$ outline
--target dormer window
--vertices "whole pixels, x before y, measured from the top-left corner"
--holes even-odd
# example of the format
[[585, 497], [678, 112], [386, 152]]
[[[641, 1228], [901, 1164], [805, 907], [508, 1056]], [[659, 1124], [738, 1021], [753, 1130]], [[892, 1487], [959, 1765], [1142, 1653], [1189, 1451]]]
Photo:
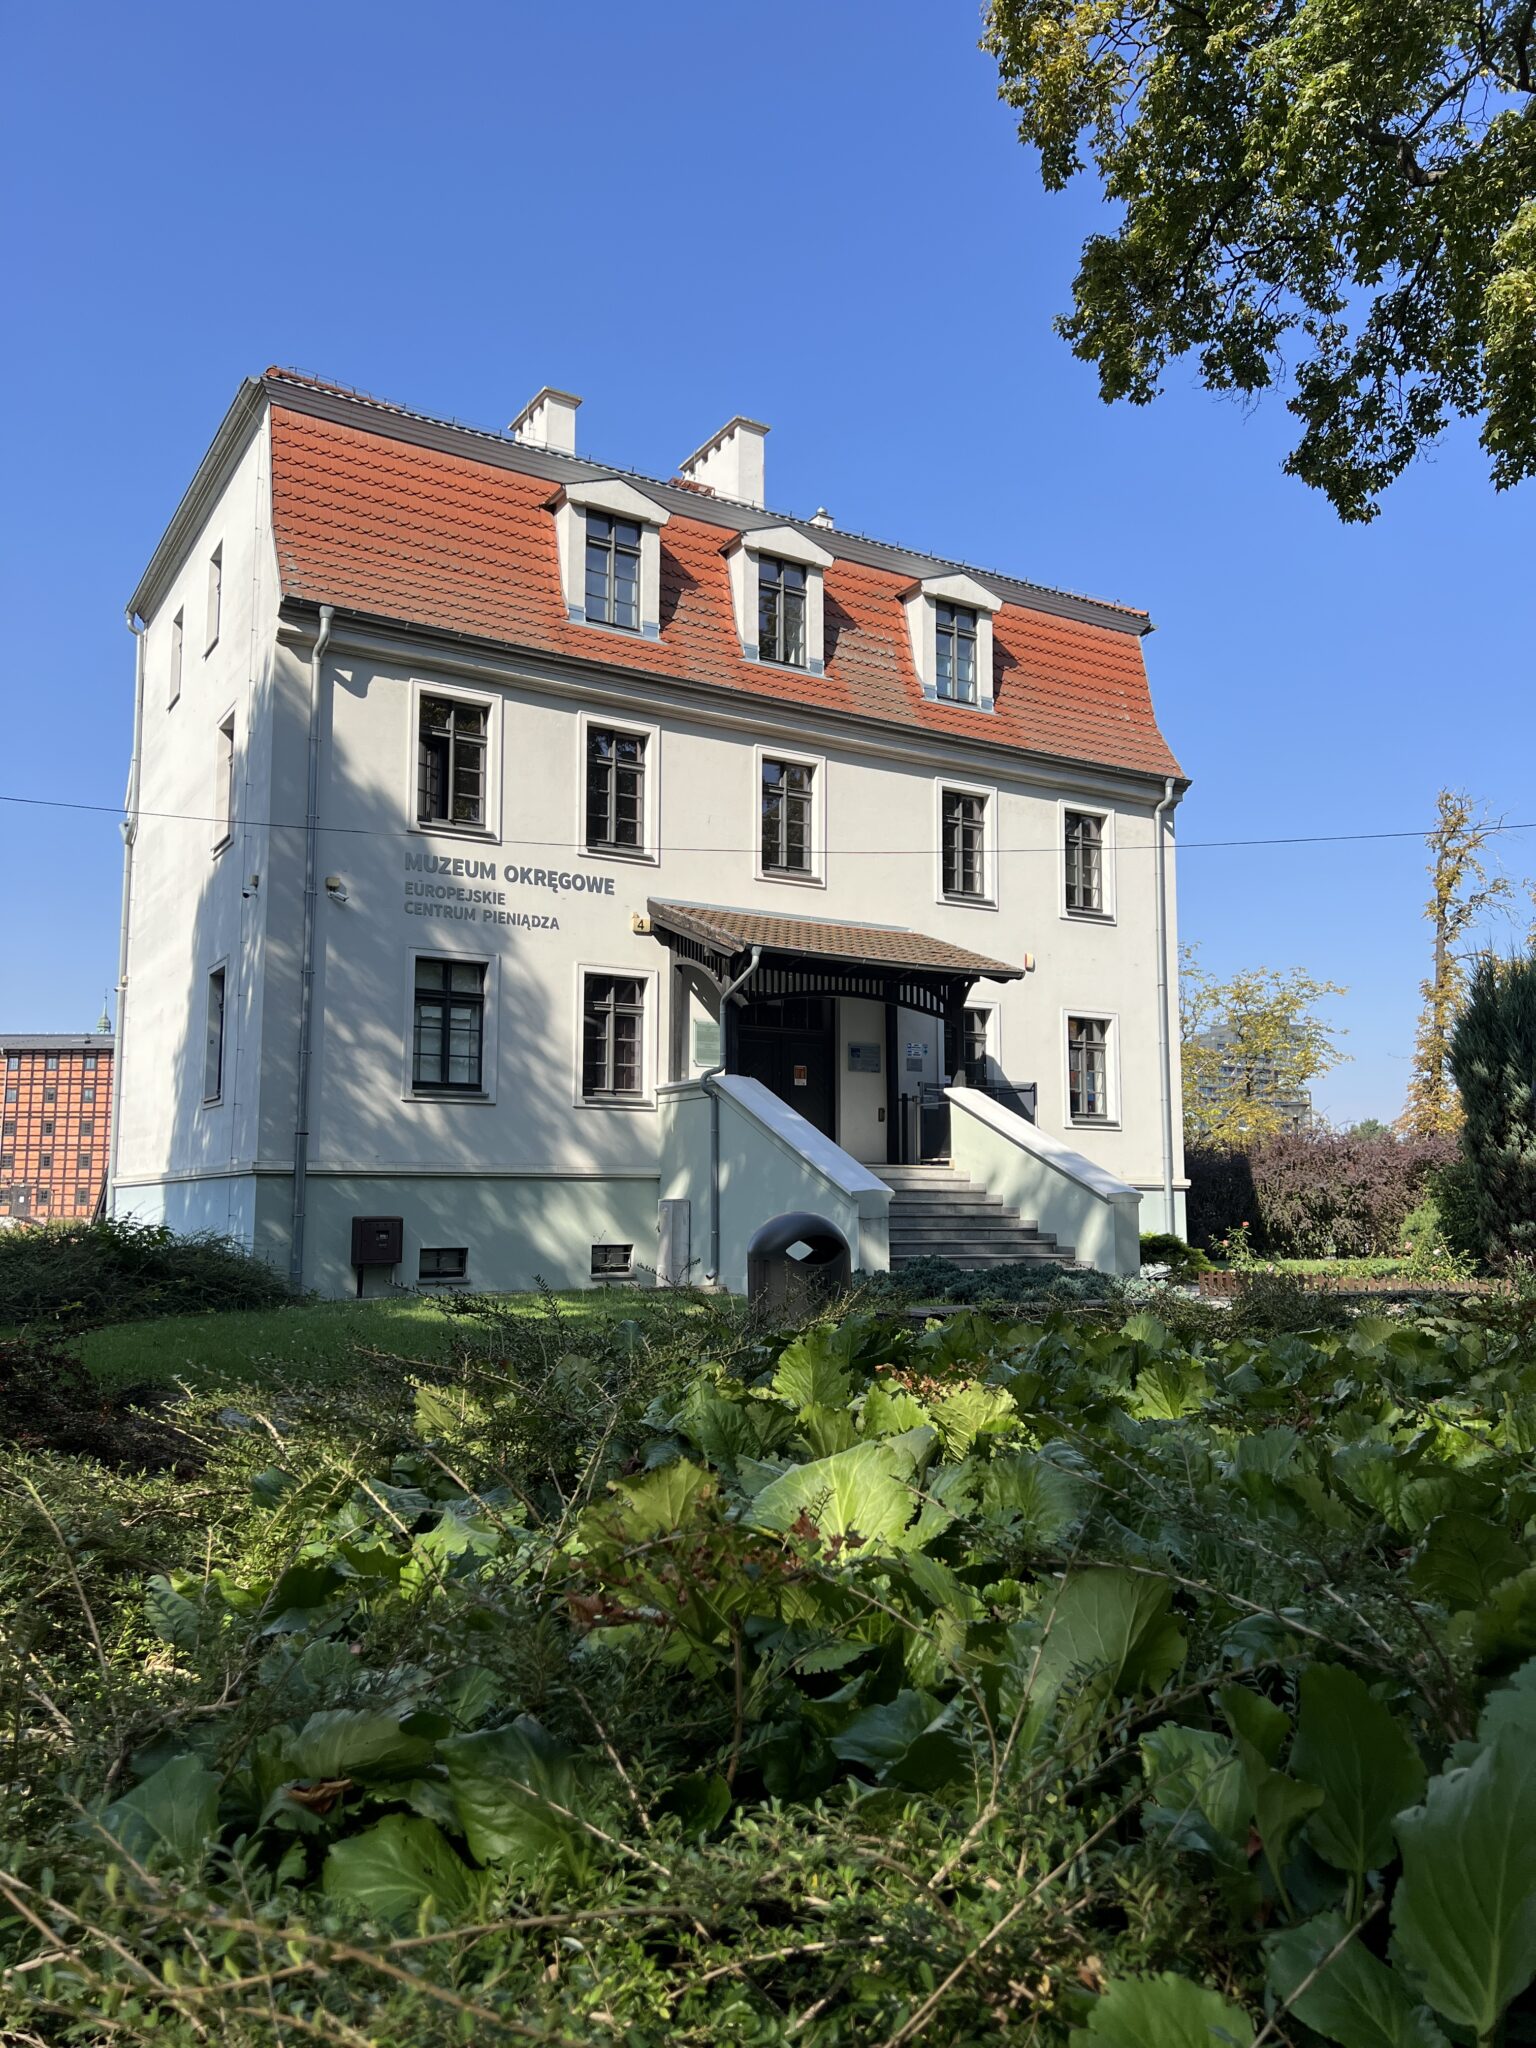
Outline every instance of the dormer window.
[[758, 659], [800, 668], [806, 667], [806, 569], [797, 564], [770, 557], [759, 557], [759, 606]]
[[566, 614], [571, 621], [658, 639], [660, 631], [660, 530], [669, 516], [665, 509], [619, 478], [598, 478], [564, 487], [553, 502]]
[[794, 528], [781, 526], [740, 533], [726, 549], [737, 628], [744, 658], [800, 669], [819, 677], [824, 671], [823, 577], [834, 556]]
[[957, 573], [927, 579], [911, 587], [904, 597], [913, 661], [925, 697], [935, 701], [970, 706], [990, 712], [993, 707], [993, 615], [1001, 609], [1001, 600], [972, 577]]

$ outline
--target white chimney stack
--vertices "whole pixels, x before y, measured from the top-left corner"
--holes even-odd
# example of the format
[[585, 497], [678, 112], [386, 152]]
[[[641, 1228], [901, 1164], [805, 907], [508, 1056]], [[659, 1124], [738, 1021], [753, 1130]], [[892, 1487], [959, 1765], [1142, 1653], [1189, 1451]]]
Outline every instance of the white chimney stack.
[[681, 464], [678, 474], [724, 498], [761, 508], [765, 503], [764, 443], [769, 427], [737, 415]]
[[576, 451], [576, 412], [582, 402], [581, 397], [549, 387], [543, 387], [511, 423], [508, 430], [515, 439], [524, 444], [547, 448], [555, 452], [574, 455]]

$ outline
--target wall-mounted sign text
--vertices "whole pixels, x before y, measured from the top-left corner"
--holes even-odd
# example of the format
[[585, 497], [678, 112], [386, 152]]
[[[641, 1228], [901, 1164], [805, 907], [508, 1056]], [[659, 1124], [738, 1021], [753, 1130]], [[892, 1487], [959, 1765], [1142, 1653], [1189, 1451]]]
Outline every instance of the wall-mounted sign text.
[[480, 922], [530, 930], [560, 930], [558, 917], [508, 909], [506, 888], [464, 885], [502, 882], [513, 887], [614, 896], [615, 877], [580, 871], [560, 871], [509, 863], [499, 868], [495, 860], [441, 856], [423, 851], [405, 854], [406, 873], [446, 878], [432, 881], [406, 879], [404, 908], [408, 914], [445, 921]]

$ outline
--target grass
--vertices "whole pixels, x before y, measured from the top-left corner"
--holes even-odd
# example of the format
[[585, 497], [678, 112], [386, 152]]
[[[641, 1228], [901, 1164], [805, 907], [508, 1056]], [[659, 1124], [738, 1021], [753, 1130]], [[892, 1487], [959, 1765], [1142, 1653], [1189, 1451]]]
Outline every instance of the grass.
[[[467, 1334], [465, 1318], [446, 1314], [430, 1296], [402, 1295], [397, 1298], [303, 1303], [279, 1308], [172, 1316], [93, 1329], [78, 1340], [83, 1361], [98, 1383], [111, 1390], [144, 1384], [183, 1382], [194, 1388], [261, 1383], [298, 1372], [313, 1386], [341, 1385], [357, 1376], [357, 1348], [429, 1362], [445, 1359], [454, 1333]], [[577, 1317], [613, 1318], [645, 1314], [646, 1296], [635, 1291], [593, 1289], [556, 1296], [562, 1312]], [[496, 1305], [536, 1315], [547, 1312], [550, 1296], [498, 1296]]]

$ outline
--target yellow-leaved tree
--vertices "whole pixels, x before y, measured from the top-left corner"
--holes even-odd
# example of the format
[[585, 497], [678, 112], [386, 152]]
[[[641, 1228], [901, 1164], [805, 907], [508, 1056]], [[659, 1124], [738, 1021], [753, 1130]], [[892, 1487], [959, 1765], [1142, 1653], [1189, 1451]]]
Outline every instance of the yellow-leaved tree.
[[1318, 1006], [1328, 997], [1347, 993], [1342, 986], [1313, 978], [1298, 970], [1246, 969], [1220, 981], [1200, 968], [1195, 947], [1184, 949], [1179, 986], [1185, 1139], [1190, 1144], [1241, 1146], [1306, 1121], [1311, 1083], [1348, 1057], [1335, 1042], [1342, 1033], [1319, 1017]]

